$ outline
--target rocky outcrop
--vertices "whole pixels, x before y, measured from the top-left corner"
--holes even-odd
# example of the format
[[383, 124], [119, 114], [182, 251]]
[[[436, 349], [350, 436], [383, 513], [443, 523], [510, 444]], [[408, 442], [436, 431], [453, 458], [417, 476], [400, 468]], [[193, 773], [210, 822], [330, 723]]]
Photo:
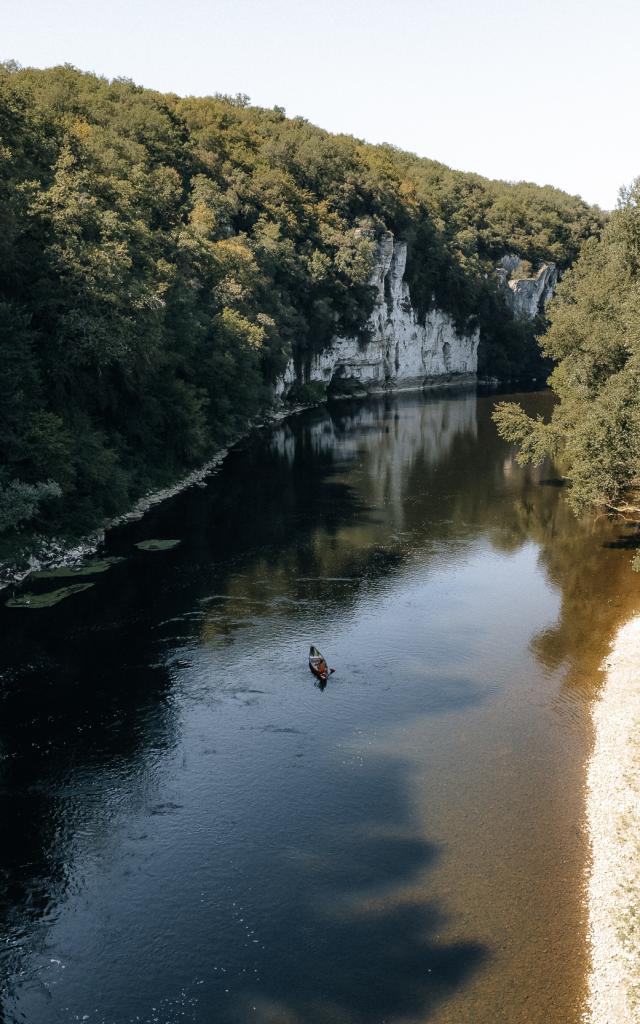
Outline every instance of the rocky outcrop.
[[530, 319], [542, 313], [547, 302], [553, 296], [558, 280], [558, 272], [555, 263], [542, 263], [533, 276], [521, 277], [519, 273], [523, 262], [520, 257], [514, 254], [508, 254], [500, 260], [497, 271], [500, 280], [505, 290], [505, 296], [515, 316], [525, 319]]
[[[368, 341], [352, 337], [335, 337], [326, 349], [316, 354], [297, 372], [291, 360], [276, 385], [276, 398], [283, 398], [295, 383], [317, 383], [337, 393], [355, 387], [371, 392], [445, 386], [476, 380], [479, 329], [460, 333], [450, 315], [437, 308], [430, 309], [423, 322], [412, 305], [409, 286], [405, 279], [407, 245], [388, 232], [381, 237], [371, 283], [375, 290], [374, 308], [367, 324]], [[524, 263], [518, 255], [508, 253], [500, 261], [496, 270], [507, 301], [515, 317], [531, 319], [543, 312], [545, 304], [554, 293], [559, 278], [555, 263], [543, 263], [534, 274], [523, 276]]]
[[[368, 391], [396, 390], [444, 385], [475, 379], [479, 333], [476, 328], [460, 335], [450, 315], [433, 308], [422, 323], [411, 303], [409, 287], [404, 279], [408, 247], [388, 232], [381, 239], [371, 283], [376, 290], [374, 307], [367, 325], [368, 341], [362, 341], [357, 338], [335, 337], [327, 349], [314, 355], [302, 373], [304, 383], [318, 382], [328, 387], [351, 383], [358, 384]], [[291, 361], [276, 388], [277, 396], [282, 397], [296, 380], [294, 365]]]

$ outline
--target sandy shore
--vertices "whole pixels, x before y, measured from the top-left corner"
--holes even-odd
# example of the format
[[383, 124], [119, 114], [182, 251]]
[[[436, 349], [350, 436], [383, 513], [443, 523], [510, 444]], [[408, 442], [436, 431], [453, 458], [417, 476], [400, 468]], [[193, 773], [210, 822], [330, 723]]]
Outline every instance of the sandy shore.
[[591, 1024], [635, 1024], [640, 1021], [640, 616], [636, 616], [618, 631], [606, 662], [606, 683], [594, 709], [595, 745], [588, 769], [587, 788], [587, 815], [592, 854], [591, 872], [588, 885], [589, 929], [592, 956], [587, 1021]]

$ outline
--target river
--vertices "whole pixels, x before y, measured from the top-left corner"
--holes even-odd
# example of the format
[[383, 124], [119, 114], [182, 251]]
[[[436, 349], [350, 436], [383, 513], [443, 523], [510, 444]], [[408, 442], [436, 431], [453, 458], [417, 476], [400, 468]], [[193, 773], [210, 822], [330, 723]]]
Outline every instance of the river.
[[[640, 580], [629, 570], [628, 540], [604, 521], [576, 521], [568, 511], [557, 471], [520, 468], [490, 422], [494, 396], [468, 394], [374, 398], [307, 412], [255, 434], [231, 452], [217, 476], [108, 533], [105, 554], [124, 559], [93, 579], [96, 585], [49, 608], [0, 608], [0, 809], [3, 831], [0, 859], [2, 1018], [8, 1024], [178, 1024], [418, 1024], [579, 1024], [588, 963], [582, 894], [588, 854], [584, 825], [584, 764], [590, 748], [590, 702], [599, 685], [599, 664], [616, 625], [640, 605]], [[324, 690], [315, 685], [306, 663], [309, 643], [316, 643], [337, 670]], [[181, 540], [171, 550], [141, 551], [135, 544], [149, 538]], [[549, 411], [549, 394], [518, 395], [530, 411]], [[37, 593], [62, 582], [40, 579], [25, 586]]]

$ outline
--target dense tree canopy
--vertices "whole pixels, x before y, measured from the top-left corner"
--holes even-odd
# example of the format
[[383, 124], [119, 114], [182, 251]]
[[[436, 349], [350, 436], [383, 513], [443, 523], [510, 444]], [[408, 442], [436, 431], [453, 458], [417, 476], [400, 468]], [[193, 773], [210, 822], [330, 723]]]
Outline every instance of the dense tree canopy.
[[495, 414], [502, 435], [520, 445], [520, 461], [540, 462], [546, 455], [561, 455], [570, 478], [570, 501], [578, 513], [598, 508], [638, 519], [640, 510], [640, 179], [621, 194], [618, 210], [614, 212], [601, 237], [591, 239], [584, 245], [579, 259], [566, 274], [550, 307], [550, 327], [543, 340], [546, 353], [557, 363], [549, 381], [559, 400], [550, 422], [532, 421], [516, 404], [502, 403]]
[[496, 258], [512, 249], [528, 260], [552, 259], [567, 267], [603, 220], [599, 211], [550, 187], [492, 182], [386, 146], [369, 146], [352, 137], [334, 136], [284, 112], [250, 107], [246, 97], [180, 98], [143, 89], [126, 80], [106, 80], [65, 66], [43, 71], [0, 66], [0, 494], [0, 533], [25, 526], [83, 529], [124, 508], [144, 490], [163, 483], [197, 463], [269, 403], [270, 384], [292, 354], [301, 366], [307, 353], [323, 347], [335, 332], [363, 337], [373, 297], [368, 283], [378, 236], [388, 228], [409, 242], [408, 276], [414, 301], [423, 314], [435, 303], [452, 314], [461, 328], [474, 318], [481, 326], [483, 371], [502, 373], [525, 372], [537, 359], [532, 332], [510, 316], [492, 274]]

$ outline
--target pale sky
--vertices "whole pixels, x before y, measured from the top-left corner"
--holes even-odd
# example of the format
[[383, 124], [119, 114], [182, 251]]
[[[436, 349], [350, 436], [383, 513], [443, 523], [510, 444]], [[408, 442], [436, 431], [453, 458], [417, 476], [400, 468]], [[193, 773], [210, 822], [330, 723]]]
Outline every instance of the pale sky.
[[471, 170], [492, 177], [552, 184], [609, 209], [615, 206], [618, 188], [640, 175], [640, 0], [476, 0], [313, 0], [45, 0], [0, 0], [0, 59], [13, 59], [25, 66], [45, 67], [66, 62], [109, 77], [123, 76], [149, 87], [180, 94], [247, 93], [255, 105], [284, 107], [289, 115], [299, 115], [331, 131], [349, 133], [372, 142], [388, 142], [463, 170]]

